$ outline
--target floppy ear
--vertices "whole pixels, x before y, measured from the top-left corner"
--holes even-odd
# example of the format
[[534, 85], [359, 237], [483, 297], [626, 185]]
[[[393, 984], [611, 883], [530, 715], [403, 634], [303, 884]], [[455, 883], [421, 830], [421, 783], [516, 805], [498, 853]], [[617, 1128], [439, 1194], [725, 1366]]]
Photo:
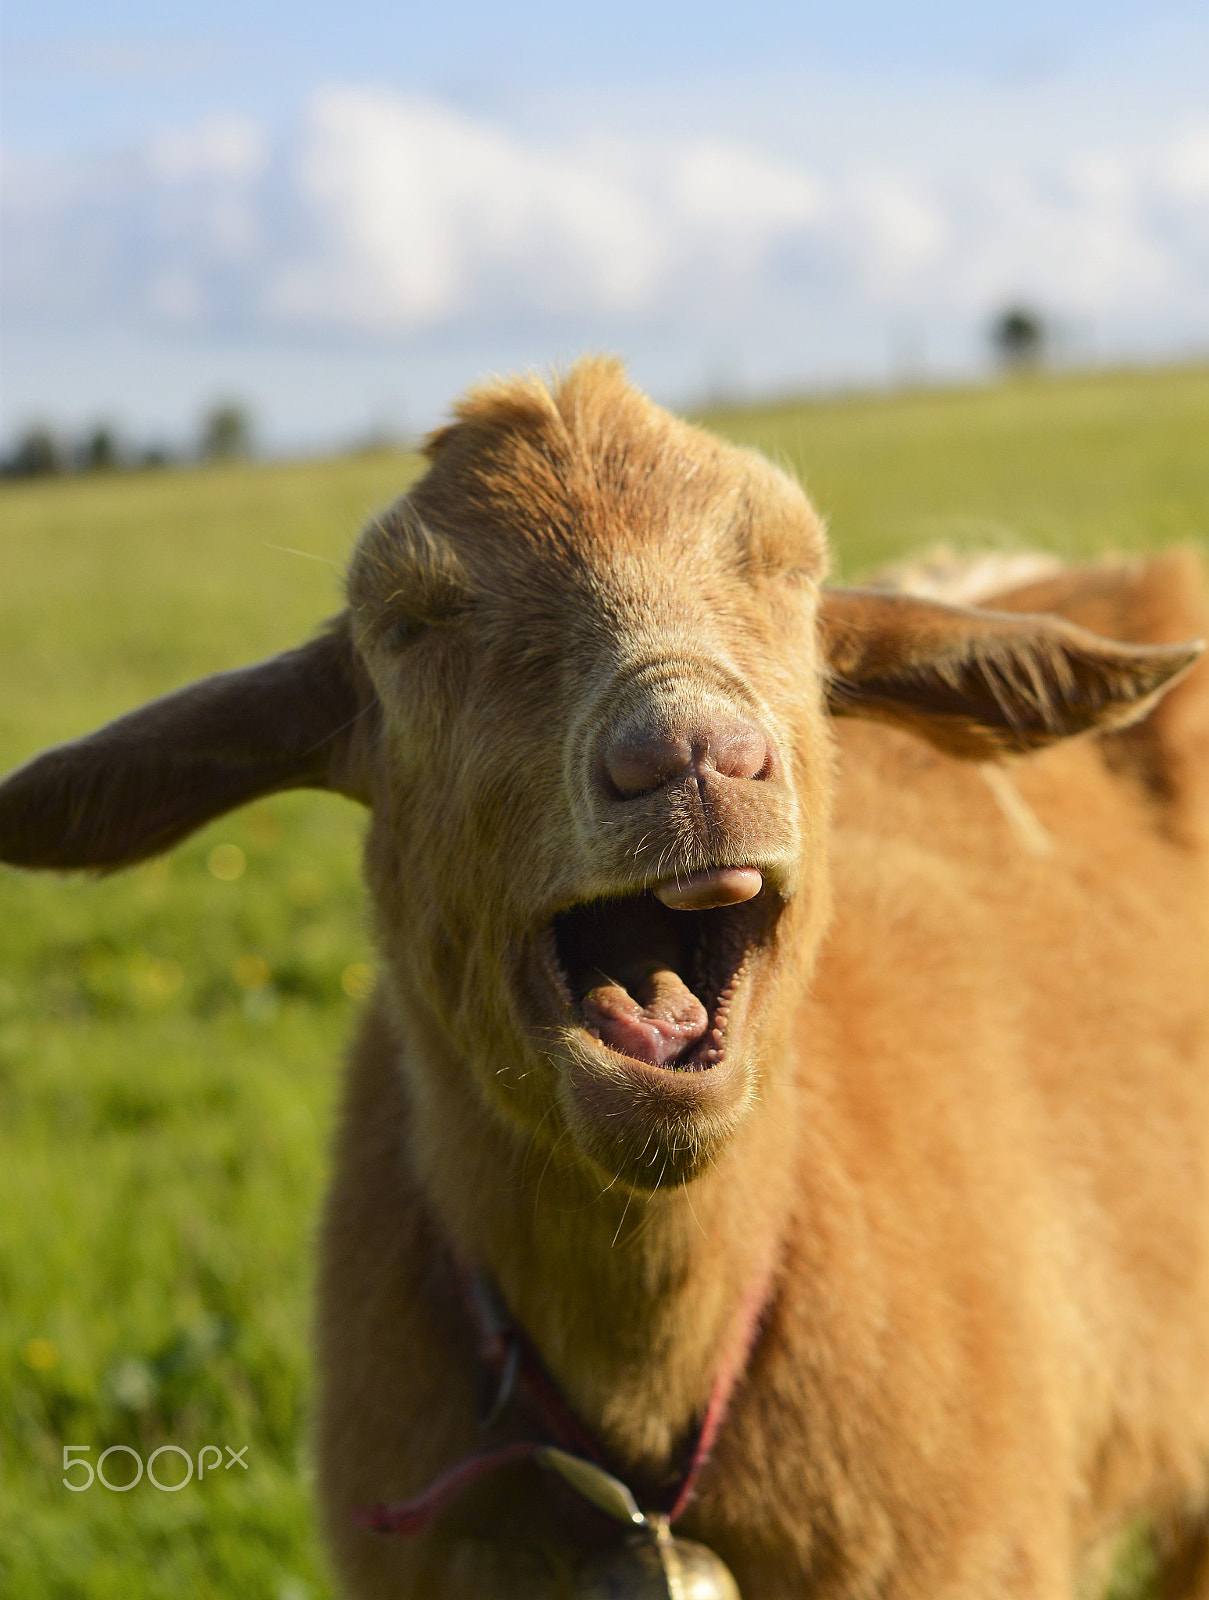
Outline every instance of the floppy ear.
[[164, 851], [209, 820], [264, 794], [297, 787], [328, 788], [369, 803], [371, 751], [377, 728], [377, 705], [352, 643], [344, 615], [310, 643], [255, 665], [210, 677], [126, 715], [89, 736], [44, 752], [0, 784], [0, 860], [24, 867], [117, 869]]
[[829, 707], [833, 715], [870, 717], [912, 730], [949, 754], [982, 760], [1035, 749], [1075, 733], [1119, 728], [1145, 715], [1162, 693], [1192, 665], [1205, 648], [1201, 641], [1172, 645], [1137, 645], [1106, 639], [1058, 618], [954, 606], [898, 592], [834, 588], [823, 590], [820, 615]]

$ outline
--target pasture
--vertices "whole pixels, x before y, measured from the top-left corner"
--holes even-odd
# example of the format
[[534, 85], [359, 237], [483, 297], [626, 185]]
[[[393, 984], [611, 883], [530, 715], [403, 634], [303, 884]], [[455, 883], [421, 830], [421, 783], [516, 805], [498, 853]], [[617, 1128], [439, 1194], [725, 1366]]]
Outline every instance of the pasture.
[[[170, 857], [104, 882], [0, 874], [0, 1585], [15, 1600], [141, 1596], [316, 1600], [330, 1592], [312, 1530], [307, 1485], [307, 1364], [310, 1249], [341, 1042], [372, 975], [358, 884], [359, 811], [336, 797], [295, 794], [259, 804], [215, 824]], [[298, 640], [339, 605], [340, 564], [360, 523], [418, 470], [414, 457], [370, 455], [324, 461], [5, 485], [0, 492], [0, 770], [190, 678], [267, 655]], [[827, 519], [844, 575], [925, 545], [1043, 547], [1075, 555], [1204, 539], [1209, 532], [1209, 368], [1021, 380], [979, 389], [791, 403], [712, 415], [710, 424], [795, 468]], [[247, 1452], [175, 1492], [128, 1479], [162, 1446]], [[104, 1470], [113, 1487], [63, 1487], [65, 1445], [93, 1464], [115, 1444]], [[1117, 1600], [1146, 1595], [1146, 1546], [1139, 1536], [1116, 1583]], [[184, 1455], [166, 1452], [154, 1469], [168, 1486], [185, 1476]]]

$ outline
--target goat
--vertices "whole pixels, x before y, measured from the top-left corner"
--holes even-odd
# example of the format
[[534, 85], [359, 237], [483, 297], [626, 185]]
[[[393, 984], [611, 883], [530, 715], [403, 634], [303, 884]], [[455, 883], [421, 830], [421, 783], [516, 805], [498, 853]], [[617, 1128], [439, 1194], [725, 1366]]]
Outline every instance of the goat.
[[[617, 1526], [568, 1485], [528, 1449], [551, 1415], [569, 1420], [645, 1511], [681, 1488], [682, 1530], [718, 1552], [750, 1600], [1069, 1600], [1086, 1559], [1130, 1517], [1152, 1515], [1167, 1538], [1169, 1593], [1209, 1596], [1209, 1114], [1206, 680], [1198, 561], [1190, 553], [1055, 572], [968, 607], [892, 590], [828, 588], [825, 532], [798, 485], [763, 459], [673, 419], [629, 386], [614, 363], [585, 361], [550, 389], [531, 379], [474, 390], [430, 443], [427, 475], [365, 531], [351, 561], [346, 612], [302, 648], [186, 688], [31, 762], [0, 785], [0, 859], [25, 867], [115, 869], [165, 850], [212, 817], [275, 789], [326, 786], [369, 806], [366, 862], [382, 970], [353, 1051], [322, 1242], [317, 1447], [325, 1525], [347, 1592], [362, 1599], [613, 1594], [584, 1575], [608, 1570]], [[490, 1345], [489, 1378], [511, 1380], [520, 1359], [547, 1385], [545, 1407], [497, 1395], [483, 1435], [477, 1390]], [[452, 1466], [466, 1481], [412, 1538], [385, 1505], [411, 1503]], [[472, 1483], [484, 1438], [504, 1463]]]

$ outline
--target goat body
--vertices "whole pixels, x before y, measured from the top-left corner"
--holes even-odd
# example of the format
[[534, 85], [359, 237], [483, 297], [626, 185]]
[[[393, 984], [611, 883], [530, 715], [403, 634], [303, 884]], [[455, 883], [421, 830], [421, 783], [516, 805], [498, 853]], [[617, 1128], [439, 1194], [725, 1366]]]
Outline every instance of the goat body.
[[[320, 1485], [329, 1538], [349, 1593], [363, 1598], [573, 1595], [579, 1565], [616, 1537], [611, 1525], [531, 1464], [506, 1468], [469, 1491], [419, 1540], [387, 1539], [357, 1524], [358, 1510], [410, 1496], [477, 1446], [474, 1334], [456, 1285], [467, 1268], [488, 1273], [573, 1410], [640, 1494], [668, 1482], [726, 1357], [745, 1298], [770, 1283], [755, 1345], [682, 1528], [723, 1555], [749, 1599], [1069, 1600], [1085, 1557], [1133, 1515], [1151, 1514], [1167, 1540], [1169, 1593], [1209, 1595], [1209, 907], [1206, 829], [1209, 695], [1191, 638], [1204, 628], [1194, 556], [1051, 572], [969, 608], [895, 591], [827, 588], [823, 530], [798, 487], [764, 461], [672, 420], [598, 361], [581, 365], [552, 392], [530, 381], [475, 392], [431, 444], [429, 474], [365, 533], [350, 566], [348, 610], [316, 641], [267, 663], [205, 681], [34, 761], [0, 785], [0, 859], [27, 866], [115, 868], [167, 848], [207, 819], [274, 788], [328, 786], [370, 805], [366, 863], [381, 947], [381, 979], [354, 1048], [324, 1233], [318, 1323]], [[524, 1418], [503, 1421], [496, 1438], [526, 1437]]]

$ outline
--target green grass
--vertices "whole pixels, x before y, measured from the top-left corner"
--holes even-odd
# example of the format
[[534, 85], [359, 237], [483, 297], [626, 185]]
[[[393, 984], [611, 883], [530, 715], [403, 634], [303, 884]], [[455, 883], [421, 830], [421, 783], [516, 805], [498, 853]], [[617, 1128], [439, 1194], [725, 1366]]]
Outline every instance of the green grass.
[[[218, 822], [169, 858], [109, 880], [47, 879], [0, 870], [0, 1591], [14, 1600], [202, 1600], [319, 1600], [330, 1592], [313, 1531], [307, 1469], [308, 1338], [311, 1250], [340, 1050], [370, 957], [358, 884], [359, 811], [339, 799], [296, 793]], [[0, 494], [0, 770], [194, 676], [268, 654], [296, 641], [339, 605], [339, 568], [360, 522], [406, 484], [415, 459], [377, 455], [317, 463], [239, 467], [4, 486]], [[777, 405], [708, 419], [731, 437], [760, 445], [801, 472], [826, 514], [845, 574], [922, 544], [1023, 544], [1081, 552], [1203, 539], [1209, 530], [1209, 368], [1018, 382], [991, 389]], [[248, 1470], [215, 1471], [177, 1493], [63, 1488], [62, 1446], [127, 1444], [145, 1456], [163, 1443], [247, 1447]], [[1135, 1543], [1114, 1600], [1136, 1600], [1147, 1592], [1145, 1548]], [[128, 1458], [111, 1457], [107, 1472], [123, 1482]], [[160, 1458], [165, 1481], [180, 1464]]]
[[844, 574], [914, 549], [942, 541], [958, 547], [996, 545], [1088, 554], [1205, 538], [1209, 533], [1209, 367], [1020, 380], [984, 389], [938, 391], [716, 413], [705, 419], [736, 440], [756, 445], [798, 472], [828, 520]]
[[[111, 880], [55, 879], [0, 872], [0, 1591], [12, 1597], [227, 1597], [315, 1600], [329, 1592], [313, 1533], [306, 1468], [306, 1393], [311, 1243], [338, 1060], [369, 953], [358, 881], [361, 812], [343, 800], [295, 793], [219, 822], [173, 855]], [[358, 524], [407, 482], [414, 461], [373, 457], [316, 464], [86, 479], [8, 488], [0, 499], [5, 580], [0, 598], [0, 769], [198, 674], [251, 659], [293, 643], [339, 606], [340, 564]], [[248, 1470], [224, 1468], [172, 1495], [141, 1483], [127, 1494], [63, 1488], [62, 1445], [130, 1445], [144, 1456], [169, 1440], [195, 1455], [204, 1444], [248, 1446]], [[105, 1469], [116, 1483], [134, 1466], [120, 1454]], [[169, 1482], [184, 1462], [162, 1457], [156, 1475]]]

